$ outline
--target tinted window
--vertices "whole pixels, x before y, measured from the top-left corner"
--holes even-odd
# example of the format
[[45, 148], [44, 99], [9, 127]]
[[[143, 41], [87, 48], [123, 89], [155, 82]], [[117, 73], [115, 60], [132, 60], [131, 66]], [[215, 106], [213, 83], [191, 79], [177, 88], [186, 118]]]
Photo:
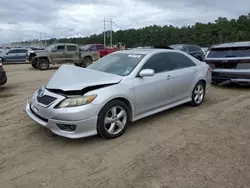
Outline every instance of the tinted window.
[[17, 50], [12, 50], [8, 51], [9, 55], [11, 53], [17, 53]]
[[141, 54], [137, 54], [119, 53], [113, 53], [103, 57], [94, 63], [88, 66], [88, 67], [86, 68], [95, 70], [113, 74], [122, 76], [126, 76], [130, 74], [138, 64], [144, 57], [146, 55]]
[[65, 51], [65, 45], [60, 45], [58, 46], [57, 47], [57, 51]]
[[235, 47], [231, 48], [214, 48], [210, 49], [210, 51], [207, 56], [208, 57], [216, 58], [231, 57], [250, 57], [250, 47]]
[[104, 49], [104, 45], [98, 45], [96, 46], [98, 50], [100, 50]]
[[188, 49], [190, 51], [201, 51], [201, 49], [197, 46], [189, 46]]
[[152, 69], [156, 72], [155, 73], [163, 72], [168, 70], [166, 64], [166, 55], [165, 53], [161, 53], [159, 54], [154, 55], [149, 59], [148, 59], [146, 63], [144, 65], [142, 69]]
[[189, 58], [183, 54], [174, 52], [170, 52], [168, 53], [167, 54], [168, 60], [172, 62], [171, 63], [172, 65], [176, 65], [176, 69], [184, 68], [194, 66], [196, 66], [196, 64]]
[[17, 49], [15, 53], [26, 53], [28, 51], [25, 49]]
[[76, 46], [72, 45], [73, 46], [67, 46], [67, 51], [77, 51], [77, 50]]

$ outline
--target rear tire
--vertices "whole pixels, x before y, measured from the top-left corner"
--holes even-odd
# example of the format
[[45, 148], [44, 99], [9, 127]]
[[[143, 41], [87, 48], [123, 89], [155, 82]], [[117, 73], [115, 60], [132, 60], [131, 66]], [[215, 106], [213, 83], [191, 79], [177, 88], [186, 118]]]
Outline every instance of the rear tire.
[[200, 81], [195, 85], [195, 86], [192, 92], [192, 98], [191, 105], [195, 107], [195, 106], [199, 106], [203, 103], [205, 95], [205, 88], [206, 90], [204, 82]]
[[82, 67], [86, 68], [88, 66], [91, 64], [92, 64], [93, 61], [92, 58], [88, 57], [84, 57], [86, 58], [83, 58], [82, 63]]
[[48, 70], [50, 65], [49, 61], [46, 59], [39, 59], [37, 62], [37, 68], [40, 70]]
[[103, 107], [98, 116], [97, 127], [97, 131], [100, 136], [107, 139], [112, 139], [116, 138], [120, 136], [124, 133], [127, 128], [127, 127], [129, 120], [129, 109], [125, 103], [119, 100], [113, 100], [108, 103]]

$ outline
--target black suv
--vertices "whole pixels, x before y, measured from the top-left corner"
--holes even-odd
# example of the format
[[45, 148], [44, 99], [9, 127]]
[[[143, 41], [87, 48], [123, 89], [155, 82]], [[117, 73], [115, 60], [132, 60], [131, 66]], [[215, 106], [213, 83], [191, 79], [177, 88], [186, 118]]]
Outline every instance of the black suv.
[[203, 61], [205, 57], [204, 53], [200, 46], [189, 44], [175, 44], [173, 45], [168, 46], [172, 48], [173, 48], [173, 49], [182, 51], [187, 53], [191, 55], [197, 59], [201, 61]]

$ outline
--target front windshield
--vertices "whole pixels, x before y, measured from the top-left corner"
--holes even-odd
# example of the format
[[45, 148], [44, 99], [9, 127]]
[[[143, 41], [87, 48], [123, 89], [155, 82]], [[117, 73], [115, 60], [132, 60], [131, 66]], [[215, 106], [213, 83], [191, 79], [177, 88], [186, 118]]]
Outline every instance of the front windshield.
[[100, 71], [113, 74], [122, 76], [126, 76], [130, 74], [143, 58], [146, 55], [142, 54], [138, 54], [120, 53], [114, 53], [107, 55], [87, 67], [89, 69]]
[[181, 50], [183, 46], [181, 45], [171, 45], [169, 46], [175, 50]]
[[88, 44], [90, 45], [86, 45], [82, 47], [80, 48], [84, 50], [88, 50], [88, 48], [92, 45]]
[[45, 50], [49, 51], [53, 49], [55, 46], [54, 44], [51, 45], [45, 48]]

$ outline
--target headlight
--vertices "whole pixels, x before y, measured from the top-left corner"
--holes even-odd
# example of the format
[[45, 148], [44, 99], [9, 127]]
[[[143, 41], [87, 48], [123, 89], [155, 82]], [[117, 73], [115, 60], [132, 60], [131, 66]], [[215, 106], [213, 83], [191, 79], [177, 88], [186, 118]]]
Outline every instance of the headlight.
[[71, 107], [75, 107], [85, 105], [90, 103], [95, 99], [97, 95], [88, 95], [90, 96], [85, 96], [77, 97], [67, 98], [60, 103], [59, 104], [56, 108], [62, 108]]

